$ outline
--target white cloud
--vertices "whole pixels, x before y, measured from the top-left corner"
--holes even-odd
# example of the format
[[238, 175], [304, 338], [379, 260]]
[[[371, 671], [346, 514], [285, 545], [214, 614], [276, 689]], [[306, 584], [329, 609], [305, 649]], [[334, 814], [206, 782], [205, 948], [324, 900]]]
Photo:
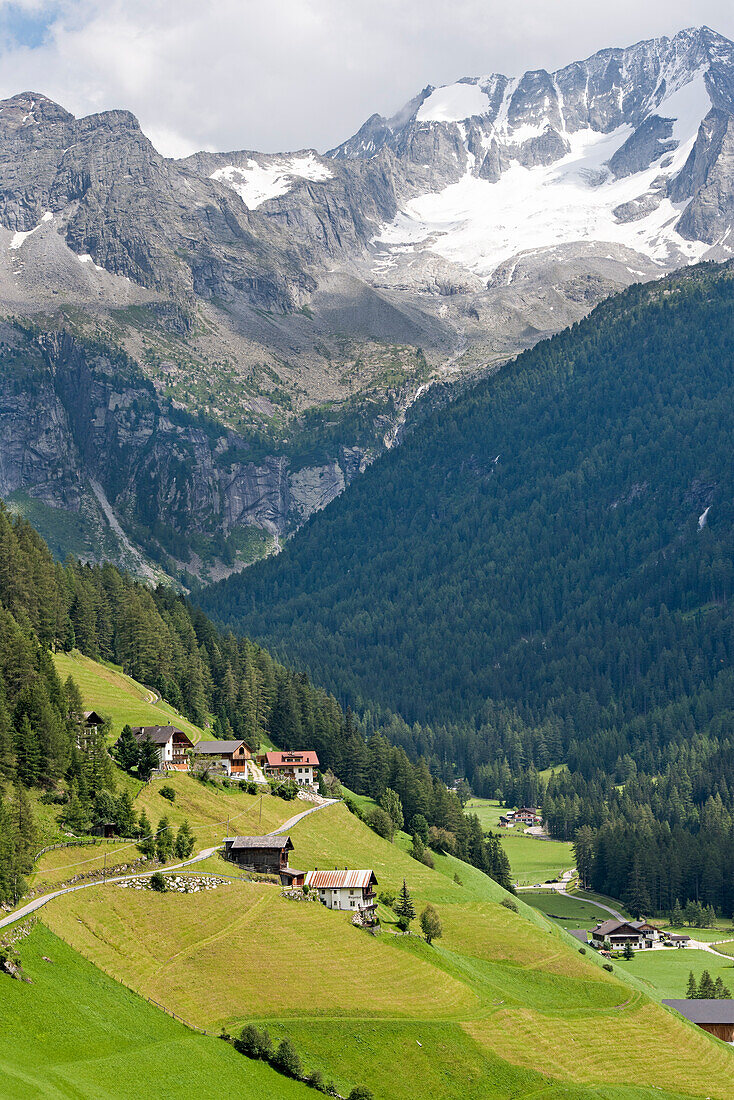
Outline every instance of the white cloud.
[[[638, 0], [623, 0], [590, 13], [586, 0], [521, 0], [513, 5], [500, 0], [363, 0], [359, 3], [328, 0], [160, 0], [24, 0], [19, 7], [37, 17], [45, 11], [50, 19], [42, 45], [30, 48], [11, 35], [0, 53], [0, 96], [28, 89], [46, 93], [77, 114], [117, 107], [132, 109], [153, 141], [168, 155], [181, 155], [197, 148], [282, 150], [309, 147], [326, 148], [349, 136], [372, 112], [391, 113], [428, 83], [441, 84], [463, 76], [499, 71], [512, 74], [534, 67], [554, 68], [608, 45], [622, 45], [703, 22], [734, 37], [734, 9], [730, 0], [652, 0], [643, 7]], [[0, 0], [0, 15], [11, 6]]]

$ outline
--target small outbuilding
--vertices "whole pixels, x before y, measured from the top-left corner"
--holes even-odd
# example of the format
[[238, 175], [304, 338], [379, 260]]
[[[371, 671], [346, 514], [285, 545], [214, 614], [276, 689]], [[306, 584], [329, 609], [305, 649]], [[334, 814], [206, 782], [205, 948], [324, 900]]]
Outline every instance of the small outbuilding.
[[255, 837], [235, 837], [225, 838], [225, 857], [244, 869], [252, 872], [279, 875], [283, 878], [283, 874], [288, 871], [288, 853], [293, 850], [293, 845], [289, 836], [268, 835]]
[[674, 1009], [687, 1019], [712, 1035], [728, 1043], [734, 1043], [734, 999], [672, 999], [661, 1002]]

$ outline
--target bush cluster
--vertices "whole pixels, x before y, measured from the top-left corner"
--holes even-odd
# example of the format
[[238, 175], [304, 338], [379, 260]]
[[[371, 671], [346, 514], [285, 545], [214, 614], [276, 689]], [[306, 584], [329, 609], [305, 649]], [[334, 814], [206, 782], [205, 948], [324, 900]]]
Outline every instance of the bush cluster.
[[[325, 1083], [322, 1075], [318, 1070], [307, 1074], [303, 1073], [301, 1060], [291, 1041], [286, 1036], [276, 1047], [267, 1029], [259, 1029], [249, 1023], [242, 1030], [239, 1037], [233, 1040], [233, 1045], [238, 1052], [250, 1058], [266, 1061], [276, 1070], [286, 1076], [302, 1082], [326, 1095], [339, 1096], [338, 1091], [333, 1083]], [[356, 1086], [349, 1094], [348, 1100], [373, 1100], [373, 1094], [364, 1086]]]

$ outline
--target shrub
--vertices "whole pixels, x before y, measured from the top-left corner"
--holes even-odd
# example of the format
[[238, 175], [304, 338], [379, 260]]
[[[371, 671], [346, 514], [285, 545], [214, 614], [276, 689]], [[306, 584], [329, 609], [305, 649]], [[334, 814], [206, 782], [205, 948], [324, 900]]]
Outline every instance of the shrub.
[[301, 1060], [291, 1042], [288, 1038], [284, 1038], [280, 1043], [275, 1053], [270, 1060], [273, 1067], [283, 1074], [296, 1079], [301, 1079], [302, 1073]]
[[455, 854], [457, 845], [456, 835], [447, 829], [431, 826], [429, 830], [429, 844], [435, 851]]
[[396, 900], [396, 894], [394, 890], [389, 889], [385, 889], [378, 893], [378, 899], [381, 903], [390, 908], [393, 908]]
[[166, 892], [167, 887], [164, 875], [160, 872], [156, 872], [151, 876], [150, 883], [151, 887], [154, 891], [161, 892]]
[[502, 907], [503, 906], [514, 913], [518, 913], [519, 911], [517, 904], [512, 898], [503, 898], [501, 902]]
[[463, 885], [462, 881], [459, 876], [457, 872], [454, 875], [453, 881], [460, 886]]
[[245, 792], [251, 795], [254, 795], [258, 793], [258, 784], [252, 780], [248, 780], [247, 782], [241, 784], [242, 789], [247, 791]]
[[427, 850], [425, 850], [422, 857], [421, 862], [425, 865], [431, 869], [435, 869], [435, 862], [431, 853]]
[[376, 833], [384, 838], [391, 840], [394, 834], [394, 827], [393, 822], [388, 813], [380, 807], [374, 807], [370, 812], [367, 822]]
[[164, 785], [159, 788], [159, 794], [165, 799], [172, 803], [175, 801], [176, 796], [176, 792], [174, 788], [169, 785]]
[[609, 973], [613, 973], [613, 965], [609, 963], [605, 963], [604, 965], [603, 963], [603, 969]]
[[348, 1100], [373, 1100], [373, 1093], [363, 1085], [360, 1085], [353, 1088], [348, 1095]]
[[439, 916], [435, 908], [429, 902], [422, 912], [420, 918], [420, 925], [427, 943], [430, 945], [433, 940], [442, 936], [442, 928]]
[[321, 1071], [315, 1070], [306, 1077], [306, 1083], [312, 1088], [320, 1092], [325, 1092], [325, 1085]]
[[578, 949], [580, 954], [585, 955], [586, 953], [586, 948], [582, 947], [581, 947]]
[[252, 1025], [245, 1025], [240, 1034], [239, 1038], [235, 1040], [234, 1045], [239, 1053], [254, 1059], [270, 1060], [272, 1053], [272, 1041], [267, 1029], [260, 1030]]

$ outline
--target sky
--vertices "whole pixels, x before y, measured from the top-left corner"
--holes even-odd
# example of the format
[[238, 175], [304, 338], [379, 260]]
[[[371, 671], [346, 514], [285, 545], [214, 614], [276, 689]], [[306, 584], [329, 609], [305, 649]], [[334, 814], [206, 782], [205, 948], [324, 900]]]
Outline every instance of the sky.
[[608, 46], [622, 46], [703, 23], [734, 39], [734, 3], [730, 0], [620, 0], [591, 6], [587, 0], [15, 0], [0, 0], [0, 99], [27, 90], [44, 93], [77, 115], [115, 108], [131, 109], [156, 147], [166, 156], [183, 156], [199, 149], [281, 151], [314, 147], [322, 152], [352, 135], [372, 113], [392, 114], [428, 84], [438, 86], [464, 76], [503, 72], [511, 76], [533, 68], [554, 69]]

